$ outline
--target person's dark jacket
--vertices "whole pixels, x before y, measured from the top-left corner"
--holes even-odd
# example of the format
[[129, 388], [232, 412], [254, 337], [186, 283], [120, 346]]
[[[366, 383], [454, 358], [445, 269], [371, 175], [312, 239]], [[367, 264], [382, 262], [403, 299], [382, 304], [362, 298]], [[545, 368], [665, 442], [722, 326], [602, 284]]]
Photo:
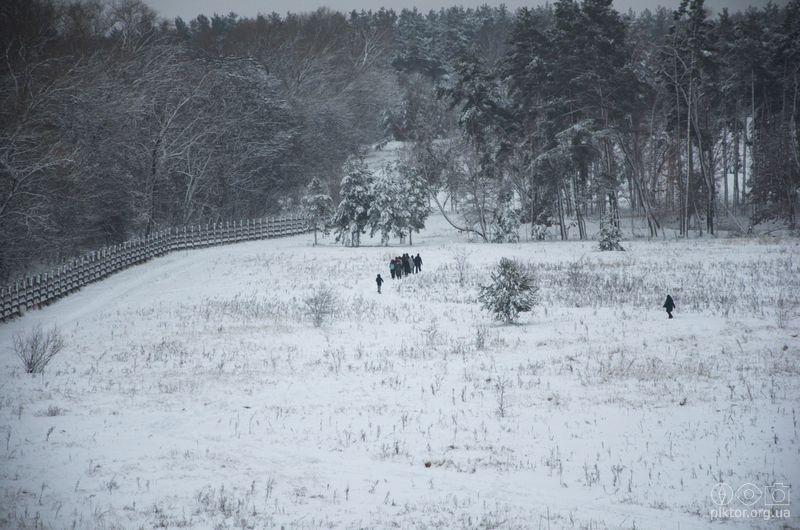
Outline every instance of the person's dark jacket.
[[675, 308], [675, 304], [671, 296], [669, 295], [668, 294], [666, 300], [663, 306], [666, 310], [670, 312]]

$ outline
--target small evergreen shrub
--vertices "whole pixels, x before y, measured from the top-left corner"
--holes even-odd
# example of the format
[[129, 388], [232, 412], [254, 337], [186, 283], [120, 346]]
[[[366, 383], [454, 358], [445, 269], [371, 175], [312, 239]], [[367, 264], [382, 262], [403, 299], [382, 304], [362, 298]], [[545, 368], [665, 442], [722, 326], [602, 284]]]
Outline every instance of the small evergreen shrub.
[[539, 302], [536, 280], [531, 270], [523, 268], [518, 262], [507, 258], [502, 258], [496, 269], [491, 273], [492, 283], [480, 287], [479, 298], [483, 308], [492, 313], [495, 319], [507, 323], [516, 321], [520, 313], [531, 311]]
[[624, 249], [621, 245], [622, 234], [618, 224], [614, 222], [610, 215], [605, 215], [601, 221], [601, 227], [599, 237], [599, 247], [601, 251], [624, 251]]

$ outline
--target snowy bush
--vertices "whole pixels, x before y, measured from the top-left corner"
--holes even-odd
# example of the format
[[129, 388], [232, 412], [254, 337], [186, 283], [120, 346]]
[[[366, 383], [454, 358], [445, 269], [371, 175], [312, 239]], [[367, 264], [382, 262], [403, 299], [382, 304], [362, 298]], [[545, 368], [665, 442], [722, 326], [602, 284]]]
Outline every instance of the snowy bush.
[[593, 278], [589, 275], [588, 266], [583, 257], [575, 262], [569, 264], [566, 271], [566, 285], [570, 291], [576, 294], [579, 299], [585, 297], [592, 285]]
[[470, 261], [469, 263], [470, 254], [466, 249], [459, 247], [452, 254], [455, 264], [455, 268], [457, 272], [459, 285], [463, 286], [468, 272], [470, 268]]
[[22, 336], [18, 335], [14, 337], [14, 350], [16, 354], [22, 361], [27, 373], [42, 373], [49, 362], [63, 349], [64, 341], [59, 331], [55, 326], [47, 331], [42, 330], [41, 325], [36, 325], [27, 336]]
[[336, 313], [337, 309], [337, 303], [336, 298], [330, 287], [320, 285], [314, 289], [311, 295], [305, 298], [306, 312], [308, 316], [310, 316], [315, 327], [320, 327], [325, 319]]
[[548, 227], [544, 225], [536, 224], [531, 224], [531, 237], [533, 240], [542, 241], [546, 240], [548, 235]]
[[599, 237], [599, 248], [603, 251], [610, 251], [614, 250], [621, 251], [625, 250], [620, 243], [622, 235], [618, 225], [613, 220], [610, 216], [604, 216], [601, 222], [601, 227]]
[[493, 221], [489, 230], [489, 240], [495, 243], [514, 243], [519, 242], [519, 229], [520, 225], [519, 212], [514, 209], [508, 204], [504, 204], [493, 214]]
[[480, 287], [479, 298], [483, 308], [491, 312], [497, 320], [507, 323], [515, 322], [521, 312], [530, 312], [538, 303], [538, 288], [535, 278], [530, 270], [526, 270], [517, 262], [507, 258], [502, 258], [495, 271], [491, 273], [492, 283]]

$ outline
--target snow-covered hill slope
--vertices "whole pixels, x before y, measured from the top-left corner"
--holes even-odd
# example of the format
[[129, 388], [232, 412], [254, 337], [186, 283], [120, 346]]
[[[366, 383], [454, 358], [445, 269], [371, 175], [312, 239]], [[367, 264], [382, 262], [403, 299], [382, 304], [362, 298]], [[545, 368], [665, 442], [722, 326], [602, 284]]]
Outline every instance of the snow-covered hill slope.
[[[712, 518], [714, 486], [722, 481], [735, 491], [751, 482], [763, 493], [773, 482], [799, 487], [797, 413], [800, 390], [800, 323], [796, 311], [800, 286], [798, 241], [719, 240], [626, 243], [627, 253], [600, 253], [593, 242], [556, 242], [485, 245], [466, 242], [435, 215], [413, 246], [343, 248], [328, 240], [313, 248], [310, 235], [174, 253], [130, 269], [0, 327], [0, 526], [11, 528], [332, 528], [611, 528], [700, 529], [713, 528], [769, 528], [800, 524], [794, 507], [789, 518], [735, 517]], [[535, 264], [543, 304], [515, 326], [496, 325], [479, 307], [476, 290], [502, 255]], [[67, 345], [40, 376], [26, 374], [11, 345], [15, 334], [27, 334], [36, 324], [59, 326]], [[313, 327], [303, 301], [322, 285], [336, 294], [337, 312], [319, 328]], [[386, 263], [402, 251], [422, 254], [423, 273], [392, 281]], [[660, 305], [668, 292], [677, 300], [676, 318], [669, 321]], [[378, 295], [374, 278], [380, 272], [387, 283]], [[463, 282], [459, 281], [458, 256], [466, 256]], [[764, 495], [753, 505], [764, 510]], [[744, 507], [737, 498], [728, 508]]]

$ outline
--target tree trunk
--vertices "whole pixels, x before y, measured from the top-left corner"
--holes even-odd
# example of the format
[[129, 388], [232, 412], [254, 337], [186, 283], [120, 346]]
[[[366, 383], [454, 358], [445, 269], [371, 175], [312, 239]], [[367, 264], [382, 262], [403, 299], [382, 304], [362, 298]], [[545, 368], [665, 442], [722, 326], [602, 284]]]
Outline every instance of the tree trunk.
[[[698, 113], [698, 105], [694, 105], [694, 110], [691, 117], [692, 121], [692, 128], [694, 129], [697, 146], [698, 159], [700, 170], [706, 190], [706, 226], [708, 233], [713, 235], [714, 231], [714, 217], [715, 183], [713, 161], [713, 155], [709, 147], [704, 147], [703, 142]], [[697, 215], [698, 221], [699, 227], [699, 215]], [[698, 207], [695, 203], [695, 209]]]
[[576, 218], [579, 230], [579, 240], [586, 240], [586, 228], [582, 210], [582, 205], [580, 185], [578, 177], [576, 173], [573, 173], [572, 182], [574, 201], [574, 206]]
[[739, 204], [739, 196], [740, 192], [739, 183], [739, 172], [741, 160], [740, 155], [740, 141], [741, 143], [740, 127], [738, 111], [738, 103], [736, 119], [734, 121], [733, 150], [733, 174], [734, 178], [733, 183], [733, 210], [734, 214], [738, 214]]
[[687, 129], [686, 133], [687, 151], [687, 167], [685, 188], [684, 197], [683, 211], [685, 231], [683, 235], [687, 238], [690, 225], [690, 219], [689, 206], [691, 202], [691, 190], [693, 167], [693, 155], [691, 135], [691, 95], [687, 102]]
[[723, 184], [724, 200], [723, 202], [725, 211], [727, 212], [729, 207], [729, 198], [728, 169], [728, 132], [725, 128], [723, 135], [722, 151], [723, 153]]
[[744, 119], [743, 135], [742, 158], [742, 180], [740, 192], [741, 194], [741, 199], [740, 203], [743, 211], [746, 210], [746, 196], [747, 174], [747, 155], [748, 133], [747, 116]]
[[559, 219], [560, 234], [562, 240], [567, 240], [568, 237], [565, 225], [565, 221], [564, 208], [562, 202], [562, 187], [560, 184], [557, 189], [557, 211]]
[[713, 154], [708, 150], [705, 157], [708, 165], [706, 168], [705, 172], [708, 189], [707, 204], [707, 222], [706, 224], [708, 233], [713, 236], [715, 232], [715, 212], [716, 191], [715, 168], [713, 162]]
[[[632, 202], [635, 198], [646, 218], [651, 237], [657, 236], [658, 229], [660, 225], [653, 210], [644, 180], [644, 163], [641, 156], [641, 150], [637, 149], [637, 140], [634, 139], [633, 151], [622, 141], [618, 143], [625, 157], [628, 170], [629, 191]], [[612, 211], [617, 220], [615, 225], [619, 226], [619, 214], [617, 204], [616, 193], [612, 191], [609, 195]], [[668, 176], [668, 187], [671, 180]]]

